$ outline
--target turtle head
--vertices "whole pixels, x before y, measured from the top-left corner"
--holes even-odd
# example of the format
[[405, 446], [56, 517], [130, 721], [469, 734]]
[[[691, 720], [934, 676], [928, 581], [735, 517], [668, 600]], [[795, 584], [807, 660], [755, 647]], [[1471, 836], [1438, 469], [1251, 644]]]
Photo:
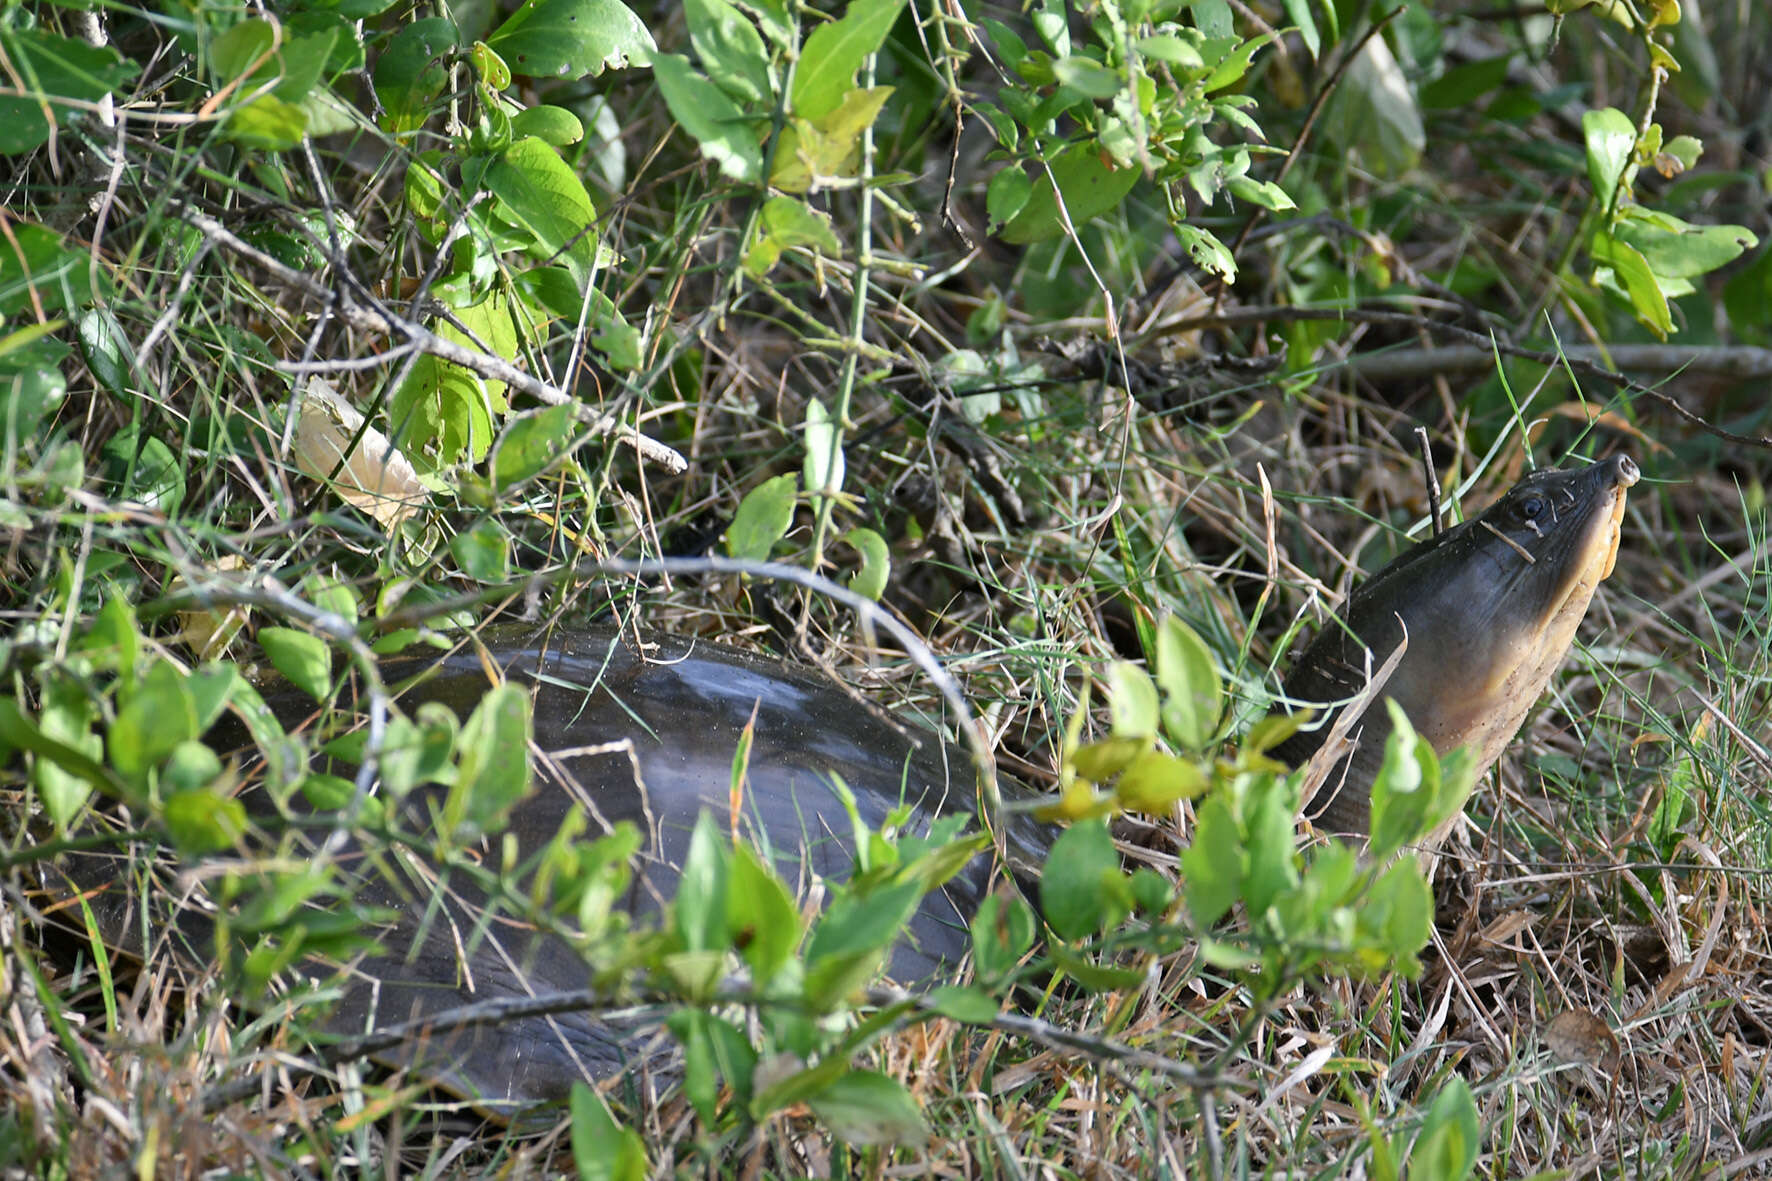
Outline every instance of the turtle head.
[[[1325, 795], [1307, 812], [1322, 816], [1333, 831], [1365, 831], [1368, 795], [1390, 727], [1381, 698], [1393, 697], [1439, 754], [1470, 745], [1485, 768], [1501, 753], [1565, 655], [1596, 588], [1614, 569], [1627, 490], [1639, 478], [1636, 464], [1622, 454], [1574, 471], [1545, 470], [1525, 477], [1483, 513], [1406, 552], [1353, 592], [1341, 621], [1326, 625], [1286, 678], [1288, 697], [1340, 706], [1363, 691], [1370, 676], [1404, 643], [1404, 653], [1348, 735], [1355, 748], [1340, 757], [1323, 781]], [[1276, 754], [1298, 761], [1321, 745], [1327, 725], [1311, 736], [1300, 733]]]

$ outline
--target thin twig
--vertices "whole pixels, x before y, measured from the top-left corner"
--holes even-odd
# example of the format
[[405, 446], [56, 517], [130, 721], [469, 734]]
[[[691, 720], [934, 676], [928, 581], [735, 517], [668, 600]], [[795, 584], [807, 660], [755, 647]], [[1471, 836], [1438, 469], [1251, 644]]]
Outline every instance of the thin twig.
[[[1605, 347], [1566, 345], [1562, 351], [1570, 360], [1610, 365], [1622, 373], [1684, 373], [1749, 380], [1772, 378], [1772, 349], [1753, 346], [1702, 346], [1671, 344], [1626, 344]], [[1371, 381], [1399, 380], [1450, 373], [1477, 373], [1493, 367], [1494, 351], [1486, 346], [1456, 345], [1424, 348], [1406, 347], [1357, 354], [1349, 358], [1346, 366], [1361, 377]]]
[[1431, 444], [1425, 427], [1418, 426], [1413, 429], [1420, 447], [1425, 482], [1430, 504], [1430, 517], [1432, 524], [1432, 534], [1436, 539], [1444, 531], [1441, 513], [1441, 489], [1432, 455]]
[[[1271, 306], [1223, 311], [1166, 322], [1160, 330], [1163, 335], [1176, 335], [1200, 328], [1242, 326], [1277, 321], [1341, 321], [1388, 325], [1463, 339], [1482, 351], [1488, 365], [1500, 354], [1553, 368], [1564, 367], [1571, 375], [1592, 378], [1656, 402], [1697, 429], [1730, 442], [1772, 450], [1772, 435], [1745, 436], [1717, 426], [1682, 406], [1674, 397], [1599, 363], [1608, 359], [1620, 369], [1658, 369], [1669, 377], [1688, 369], [1748, 378], [1772, 372], [1772, 350], [1737, 348], [1717, 349], [1694, 346], [1625, 346], [1608, 350], [1566, 345], [1559, 351], [1522, 347], [1457, 325], [1389, 309], [1367, 308], [1322, 308]], [[1384, 370], [1374, 358], [1391, 355], [1383, 352], [1349, 360], [1349, 366], [1365, 377]], [[1425, 350], [1431, 354], [1454, 353], [1475, 369], [1471, 350]], [[1443, 371], [1443, 366], [1430, 370], [1424, 365], [1418, 371]]]
[[[659, 1023], [683, 1002], [669, 996], [650, 1003], [609, 1008], [607, 996], [592, 989], [576, 989], [519, 997], [507, 997], [469, 1003], [313, 1048], [308, 1058], [298, 1062], [279, 1057], [279, 1069], [319, 1073], [337, 1064], [377, 1054], [419, 1039], [431, 1040], [461, 1030], [568, 1013], [592, 1013], [612, 1027], [635, 1027]], [[1011, 1013], [999, 1013], [987, 1021], [969, 1021], [964, 1024], [1027, 1038], [1046, 1046], [1144, 1070], [1190, 1088], [1205, 1091], [1234, 1084], [1236, 1080], [1110, 1039], [1077, 1032], [1035, 1017]], [[879, 986], [864, 993], [865, 1006], [880, 1009], [906, 1007], [923, 1018], [946, 1016], [940, 997]], [[263, 1080], [249, 1076], [211, 1089], [203, 1094], [203, 1110], [212, 1110], [251, 1095]], [[762, 996], [745, 987], [724, 990], [707, 1004], [789, 1008], [781, 999]]]

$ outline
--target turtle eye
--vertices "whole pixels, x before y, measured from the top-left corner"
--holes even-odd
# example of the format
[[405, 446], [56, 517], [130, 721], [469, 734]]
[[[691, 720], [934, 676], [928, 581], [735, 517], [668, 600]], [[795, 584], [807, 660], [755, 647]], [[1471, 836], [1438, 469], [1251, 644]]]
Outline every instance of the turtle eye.
[[1542, 516], [1549, 506], [1548, 500], [1542, 496], [1534, 494], [1527, 497], [1521, 502], [1520, 511], [1525, 520], [1532, 521]]

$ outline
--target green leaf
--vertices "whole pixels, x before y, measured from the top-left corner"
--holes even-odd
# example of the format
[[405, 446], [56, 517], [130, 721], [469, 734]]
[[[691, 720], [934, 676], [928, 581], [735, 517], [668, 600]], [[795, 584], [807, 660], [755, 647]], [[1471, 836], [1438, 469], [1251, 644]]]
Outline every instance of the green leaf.
[[[108, 391], [121, 397], [129, 396], [126, 392], [132, 383], [135, 360], [133, 347], [112, 310], [104, 307], [95, 307], [85, 312], [80, 318], [77, 329], [83, 357], [94, 376]], [[0, 345], [0, 356], [4, 356], [5, 348]]]
[[1247, 849], [1235, 817], [1223, 795], [1213, 793], [1196, 810], [1196, 826], [1192, 843], [1181, 859], [1186, 902], [1190, 914], [1200, 927], [1209, 927], [1223, 917], [1242, 895], [1247, 871]]
[[295, 103], [288, 103], [272, 94], [263, 94], [231, 114], [222, 133], [235, 142], [274, 153], [291, 149], [308, 133], [308, 113]]
[[238, 690], [245, 685], [237, 669], [231, 664], [212, 664], [191, 672], [184, 677], [185, 687], [191, 698], [195, 716], [195, 731], [200, 735], [207, 732], [217, 721]]
[[[246, 831], [247, 822], [244, 805], [237, 799], [229, 798], [206, 787], [175, 792], [166, 799], [162, 818], [175, 845], [184, 852], [199, 854], [217, 852], [234, 847]], [[197, 748], [207, 752], [207, 748], [193, 743]]]
[[581, 1082], [573, 1082], [569, 1102], [571, 1121], [570, 1138], [573, 1158], [580, 1181], [644, 1181], [649, 1174], [649, 1165], [642, 1140], [637, 1132], [619, 1125], [600, 1096]]
[[1187, 38], [1171, 34], [1162, 34], [1140, 38], [1135, 45], [1140, 55], [1186, 70], [1204, 70], [1205, 63], [1196, 44]]
[[[1062, 56], [1071, 52], [1068, 5], [1062, 0], [1039, 0], [1032, 7], [1032, 23], [1036, 32], [1052, 54]], [[1209, 4], [1217, 0], [1204, 0]]]
[[[87, 701], [77, 698], [62, 701], [54, 695], [43, 704], [35, 727], [46, 747], [78, 755], [81, 760], [96, 768], [104, 753], [104, 742], [92, 729], [91, 707]], [[102, 776], [96, 779], [66, 765], [40, 748], [33, 764], [32, 779], [45, 808], [58, 831], [65, 832], [89, 798], [94, 787], [103, 784]], [[10, 700], [0, 702], [18, 727], [27, 725]], [[12, 735], [0, 733], [0, 748], [25, 745], [11, 740]]]
[[1087, 57], [1078, 55], [1060, 58], [1052, 63], [1054, 75], [1060, 84], [1092, 100], [1111, 99], [1125, 88], [1125, 83], [1118, 72]]
[[814, 122], [835, 109], [853, 86], [857, 72], [867, 57], [880, 49], [903, 7], [904, 0], [852, 0], [841, 19], [818, 26], [806, 40], [792, 81], [791, 113]]
[[[1277, 35], [1272, 31], [1240, 43], [1216, 64], [1201, 88], [1208, 93], [1231, 85], [1241, 80], [1247, 72], [1255, 54]], [[1370, 53], [1373, 44], [1383, 45], [1382, 39], [1376, 37], [1368, 44], [1366, 53]], [[1385, 49], [1385, 55], [1389, 57], [1389, 50]], [[1395, 67], [1394, 56], [1390, 63]]]
[[757, 181], [762, 175], [763, 154], [758, 137], [743, 111], [715, 84], [692, 67], [682, 55], [661, 55], [654, 63], [654, 75], [674, 119], [696, 141], [702, 154], [716, 164], [725, 176], [738, 181]]
[[[61, 734], [46, 732], [29, 720], [12, 699], [0, 698], [0, 750], [25, 750], [53, 763], [61, 770], [94, 786], [100, 786], [117, 798], [130, 799], [135, 797], [128, 784], [97, 760], [96, 736], [75, 728], [82, 723], [56, 728]], [[72, 808], [77, 809], [80, 801], [70, 801]]]
[[1160, 915], [1167, 911], [1176, 898], [1176, 888], [1167, 878], [1148, 866], [1141, 866], [1131, 874], [1131, 889], [1137, 912], [1144, 915]]
[[927, 998], [937, 1013], [956, 1021], [976, 1025], [987, 1025], [997, 1017], [1000, 1009], [1000, 1002], [987, 991], [976, 987], [946, 986], [935, 989]]
[[1227, 184], [1228, 190], [1236, 197], [1272, 211], [1285, 211], [1297, 208], [1295, 202], [1280, 186], [1272, 182], [1255, 180], [1245, 176], [1232, 179]]
[[1483, 1142], [1477, 1109], [1467, 1083], [1455, 1074], [1442, 1088], [1431, 1105], [1419, 1136], [1411, 1150], [1409, 1158], [1409, 1176], [1427, 1181], [1461, 1181], [1471, 1175]]
[[989, 232], [997, 233], [1001, 227], [1016, 217], [1026, 206], [1032, 194], [1033, 182], [1020, 165], [1012, 163], [999, 170], [992, 178], [987, 188], [987, 210], [990, 219]]
[[1142, 755], [1151, 749], [1153, 743], [1149, 737], [1112, 737], [1075, 748], [1070, 758], [1070, 764], [1081, 778], [1101, 784], [1127, 770]]
[[1307, 865], [1300, 888], [1277, 900], [1269, 914], [1276, 919], [1277, 929], [1285, 938], [1315, 939], [1341, 921], [1336, 914], [1359, 902], [1358, 895], [1365, 885], [1358, 853], [1339, 840], [1332, 840], [1314, 852]]
[[850, 890], [841, 894], [817, 922], [807, 949], [808, 969], [815, 968], [820, 959], [862, 951], [876, 951], [886, 948], [902, 930], [924, 893], [919, 882], [909, 880], [866, 891]]
[[1105, 821], [1099, 818], [1077, 822], [1060, 835], [1049, 854], [1040, 881], [1041, 909], [1048, 924], [1061, 939], [1072, 941], [1082, 940], [1120, 921], [1127, 912], [1126, 901], [1114, 887], [1116, 881], [1123, 878], [1119, 866], [1119, 859]]
[[515, 139], [534, 137], [553, 147], [563, 147], [578, 143], [584, 138], [584, 126], [576, 114], [563, 108], [549, 105], [540, 105], [523, 110], [512, 117], [510, 130]]
[[117, 487], [119, 498], [131, 500], [174, 517], [182, 504], [186, 493], [185, 468], [168, 444], [157, 437], [143, 434], [139, 426], [132, 423], [114, 435], [102, 448], [106, 475]]
[[988, 985], [1007, 978], [1022, 957], [1032, 948], [1036, 934], [1036, 920], [1032, 909], [1016, 890], [996, 892], [984, 899], [970, 924], [975, 972], [979, 980]]
[[286, 105], [301, 104], [319, 82], [327, 66], [338, 31], [332, 27], [304, 34], [292, 34], [289, 29], [277, 30], [268, 20], [253, 18], [232, 27], [215, 40], [210, 54], [217, 87], [239, 81], [236, 98], [275, 79], [272, 95]]
[[1486, 768], [1478, 759], [1477, 750], [1467, 743], [1436, 759], [1435, 793], [1422, 820], [1422, 829], [1425, 835], [1438, 831], [1460, 812]]
[[1209, 782], [1204, 770], [1196, 763], [1157, 750], [1145, 750], [1130, 763], [1115, 786], [1115, 796], [1124, 810], [1159, 816], [1165, 814], [1179, 801], [1197, 799], [1206, 791]]
[[502, 201], [519, 224], [533, 235], [537, 246], [532, 252], [539, 258], [563, 260], [581, 289], [591, 281], [599, 265], [596, 209], [579, 178], [561, 158], [557, 150], [537, 137], [526, 137], [513, 142], [485, 174], [484, 185]]
[[[803, 1102], [807, 1097], [824, 1089], [833, 1080], [848, 1070], [848, 1060], [838, 1055], [828, 1055], [812, 1066], [796, 1069], [792, 1059], [778, 1059], [766, 1088], [754, 1096], [748, 1110], [753, 1120], [760, 1121], [773, 1113]], [[779, 1030], [790, 1031], [790, 1036], [776, 1038], [780, 1043], [790, 1048], [790, 1053], [803, 1057], [813, 1050], [813, 1042], [801, 1036], [816, 1033], [803, 1019], [783, 1012], [775, 1015], [774, 1023]]]
[[1240, 749], [1245, 756], [1252, 754], [1264, 754], [1285, 741], [1304, 727], [1312, 719], [1313, 711], [1301, 709], [1298, 713], [1270, 715], [1255, 723], [1242, 737]]
[[456, 747], [460, 724], [452, 710], [441, 702], [426, 702], [420, 706], [412, 723], [398, 718], [390, 720], [381, 756], [381, 780], [389, 793], [398, 799], [424, 783], [443, 781], [451, 775], [450, 757]]
[[826, 1011], [849, 996], [877, 974], [887, 948], [900, 936], [925, 892], [919, 882], [909, 881], [863, 892], [852, 890], [841, 894], [814, 926], [806, 952], [805, 1001], [814, 1012]]
[[1362, 952], [1362, 966], [1369, 976], [1394, 969], [1410, 979], [1418, 977], [1422, 968], [1417, 954], [1427, 945], [1432, 933], [1433, 899], [1424, 875], [1413, 857], [1406, 855], [1394, 863], [1373, 885], [1358, 905], [1356, 913], [1359, 932], [1373, 945]]
[[[900, 837], [898, 844], [900, 854], [908, 859], [896, 872], [897, 879], [916, 882], [925, 893], [934, 890], [953, 878], [980, 853], [991, 848], [990, 837], [984, 832], [961, 838], [956, 834], [966, 823], [965, 816], [951, 815], [934, 825], [928, 838]], [[944, 825], [951, 830], [944, 833]]]
[[470, 48], [469, 57], [482, 86], [494, 91], [503, 91], [511, 85], [512, 75], [508, 65], [499, 54], [484, 42], [476, 40]]
[[442, 224], [452, 213], [453, 188], [441, 171], [440, 152], [427, 152], [416, 155], [407, 167], [404, 179], [404, 196], [409, 209], [420, 221], [422, 230], [433, 243], [439, 240], [444, 228]]
[[672, 911], [676, 929], [684, 948], [691, 952], [722, 951], [729, 945], [727, 919], [728, 841], [722, 839], [710, 811], [703, 810], [697, 819], [684, 860]]
[[1423, 108], [1439, 110], [1468, 110], [1482, 97], [1504, 84], [1513, 56], [1511, 52], [1504, 53], [1455, 66], [1421, 88], [1420, 95]]
[[374, 91], [384, 110], [382, 126], [397, 135], [416, 130], [429, 116], [431, 104], [441, 93], [447, 82], [447, 72], [442, 62], [459, 47], [459, 33], [454, 23], [446, 18], [434, 17], [413, 21], [397, 31], [377, 60], [373, 77]]
[[[322, 10], [316, 9], [288, 13], [284, 18], [286, 30], [297, 36], [331, 35], [332, 42], [321, 77], [325, 79], [335, 79], [346, 72], [361, 71], [367, 60], [360, 29], [356, 22], [359, 18], [346, 16], [345, 9], [350, 5], [343, 4]], [[322, 86], [310, 98], [322, 97], [329, 92]]]
[[[438, 465], [449, 465], [465, 457], [475, 463], [484, 457], [492, 442], [492, 403], [487, 383], [476, 374], [456, 364], [425, 353], [412, 366], [407, 379], [391, 398], [389, 414], [396, 443], [409, 455], [432, 452]], [[445, 324], [439, 331], [445, 338], [460, 336]]]
[[647, 64], [657, 47], [645, 24], [625, 5], [615, 0], [526, 0], [485, 42], [507, 63], [514, 74], [538, 78], [575, 79], [602, 74], [605, 69]]
[[1421, 826], [1437, 788], [1438, 764], [1431, 746], [1415, 732], [1407, 716], [1395, 700], [1387, 697], [1385, 703], [1392, 725], [1378, 774], [1374, 777], [1370, 795], [1370, 848], [1373, 858], [1381, 861], [1405, 844], [1424, 835]]
[[1268, 776], [1249, 787], [1254, 803], [1249, 815], [1248, 836], [1248, 872], [1242, 893], [1250, 915], [1256, 917], [1264, 915], [1277, 898], [1298, 884], [1298, 874], [1295, 856], [1297, 796], [1291, 780], [1278, 776]]
[[376, 639], [371, 646], [371, 651], [378, 656], [386, 656], [397, 655], [419, 640], [423, 634], [416, 628], [402, 628], [384, 634]]
[[837, 1139], [855, 1146], [920, 1145], [929, 1138], [929, 1130], [917, 1103], [900, 1083], [882, 1074], [868, 1071], [851, 1071], [838, 1077], [822, 1090], [808, 1097], [807, 1104]]
[[59, 122], [74, 112], [57, 100], [81, 104], [96, 103], [119, 88], [140, 69], [109, 46], [93, 46], [80, 39], [59, 36], [41, 28], [9, 27], [0, 27], [0, 56], [7, 62], [7, 87], [21, 85], [25, 93], [0, 97], [0, 155], [17, 155], [41, 147], [49, 138], [51, 116]]
[[1156, 736], [1159, 720], [1159, 698], [1156, 685], [1148, 674], [1137, 665], [1127, 661], [1114, 661], [1107, 670], [1107, 692], [1112, 734], [1117, 738], [1147, 739]]
[[725, 916], [730, 930], [752, 972], [757, 987], [766, 987], [793, 955], [804, 933], [804, 921], [787, 888], [746, 844], [735, 846], [729, 863]]
[[1724, 304], [1730, 324], [1737, 332], [1747, 335], [1750, 342], [1764, 344], [1769, 337], [1768, 329], [1772, 329], [1772, 247], [1760, 252], [1751, 262], [1735, 271], [1724, 285]]
[[745, 495], [726, 534], [725, 547], [730, 558], [763, 562], [768, 559], [775, 543], [783, 537], [792, 523], [797, 492], [797, 476], [783, 475], [768, 479]]
[[712, 81], [737, 100], [758, 110], [773, 101], [774, 89], [770, 75], [768, 56], [757, 27], [734, 5], [726, 0], [685, 0], [683, 7], [693, 47], [703, 67]]
[[118, 597], [107, 600], [94, 619], [90, 628], [79, 647], [82, 653], [99, 661], [102, 668], [115, 671], [122, 686], [131, 687], [135, 682], [136, 667], [142, 645], [142, 639], [137, 629], [134, 608]]
[[765, 203], [756, 241], [747, 252], [744, 261], [745, 270], [754, 277], [760, 277], [771, 269], [785, 251], [795, 248], [806, 248], [831, 258], [842, 257], [842, 244], [834, 232], [828, 214], [812, 209], [796, 197], [774, 196]]
[[1208, 230], [1189, 224], [1177, 224], [1170, 227], [1193, 262], [1203, 270], [1229, 281], [1235, 281], [1237, 272], [1234, 258], [1226, 247]]
[[21, 312], [35, 313], [40, 308], [46, 314], [102, 302], [112, 293], [109, 273], [102, 265], [97, 272], [100, 281], [96, 287], [92, 284], [92, 260], [87, 251], [64, 248], [61, 237], [42, 226], [14, 223], [10, 228], [10, 236], [5, 249], [0, 249], [0, 316], [10, 317]]
[[318, 701], [324, 701], [330, 689], [332, 654], [330, 646], [323, 640], [306, 632], [288, 628], [271, 626], [258, 629], [257, 640], [276, 670], [304, 693]]
[[[67, 346], [54, 338], [67, 324], [66, 319], [53, 319], [41, 322], [29, 323], [0, 337], [0, 374], [11, 375], [25, 372], [34, 367], [58, 364], [67, 354]], [[81, 318], [83, 322], [104, 310], [94, 308]], [[55, 395], [56, 401], [65, 393], [65, 381]], [[41, 391], [28, 400], [34, 403], [48, 391]]]
[[850, 577], [848, 584], [849, 589], [870, 600], [879, 601], [888, 583], [891, 569], [890, 553], [885, 539], [874, 529], [858, 527], [847, 532], [842, 538], [862, 555], [862, 564]]
[[1159, 622], [1156, 638], [1156, 681], [1162, 692], [1162, 721], [1165, 732], [1178, 745], [1190, 751], [1203, 751], [1216, 732], [1224, 707], [1224, 687], [1211, 652], [1195, 631], [1177, 617], [1167, 616]]
[[1050, 170], [1040, 169], [1025, 207], [998, 234], [1004, 242], [1020, 245], [1051, 239], [1065, 233], [1065, 223], [1059, 212], [1060, 194], [1071, 225], [1078, 228], [1095, 217], [1117, 207], [1142, 174], [1139, 168], [1113, 168], [1103, 161], [1102, 153], [1091, 145], [1081, 144], [1066, 148], [1051, 162]]
[[783, 248], [808, 247], [831, 257], [842, 257], [842, 243], [834, 231], [828, 214], [811, 208], [798, 198], [777, 196], [767, 201], [763, 209], [762, 220], [770, 236], [780, 242]]
[[[66, 402], [66, 380], [60, 369], [61, 358], [49, 356], [44, 350], [66, 350], [51, 335], [66, 325], [64, 320], [52, 320], [44, 324], [30, 324], [0, 339], [0, 449], [7, 453], [35, 454], [40, 442], [52, 438], [54, 414]], [[64, 442], [57, 449], [79, 455], [78, 446]], [[15, 523], [16, 528], [30, 528], [29, 520]], [[97, 308], [87, 315], [109, 315]]]
[[185, 677], [168, 661], [155, 662], [118, 712], [106, 740], [111, 763], [120, 772], [141, 784], [150, 769], [156, 766], [182, 743], [199, 736], [197, 707]]
[[461, 757], [456, 779], [445, 804], [445, 825], [463, 844], [503, 829], [508, 811], [532, 791], [532, 771], [528, 753], [530, 736], [529, 695], [514, 684], [506, 683], [489, 689], [463, 727], [458, 745]]
[[1023, 62], [1029, 57], [1026, 43], [1010, 26], [995, 18], [983, 17], [979, 23], [1004, 63], [1011, 69], [1019, 72]]
[[1597, 261], [1607, 265], [1596, 271], [1596, 281], [1603, 283], [1609, 276], [1622, 288], [1639, 320], [1664, 340], [1672, 331], [1671, 309], [1655, 274], [1642, 254], [1633, 247], [1606, 234], [1596, 233], [1589, 247]]
[[492, 455], [492, 476], [494, 487], [502, 492], [541, 473], [566, 451], [571, 442], [574, 420], [573, 407], [558, 404], [515, 417], [508, 422]]
[[814, 398], [808, 402], [803, 432], [806, 454], [804, 465], [804, 479], [807, 492], [814, 497], [833, 497], [842, 491], [846, 467], [843, 449], [841, 424], [832, 419], [821, 400]]
[[1702, 141], [1690, 135], [1678, 135], [1669, 140], [1663, 149], [1664, 153], [1677, 161], [1682, 170], [1690, 170], [1695, 166], [1702, 154], [1703, 148]]
[[317, 608], [338, 616], [354, 628], [360, 619], [360, 599], [356, 592], [349, 584], [337, 579], [321, 576], [311, 576], [303, 582], [303, 588], [309, 599]]
[[1321, 43], [1321, 38], [1312, 14], [1310, 0], [1282, 0], [1288, 18], [1298, 29], [1302, 41], [1313, 60], [1318, 59]]
[[714, 1063], [714, 1053], [707, 1023], [718, 1019], [700, 1010], [685, 1008], [672, 1013], [667, 1020], [666, 1025], [682, 1047], [682, 1092], [689, 1100], [704, 1125], [713, 1126], [718, 1117], [718, 1073]]
[[1625, 114], [1614, 107], [1587, 111], [1582, 118], [1588, 173], [1600, 207], [1609, 207], [1615, 204], [1614, 196], [1625, 176], [1635, 146], [1636, 128]]
[[1226, 940], [1207, 937], [1200, 940], [1199, 953], [1202, 960], [1213, 967], [1229, 971], [1241, 971], [1255, 968], [1261, 964], [1263, 958], [1242, 945]]
[[1114, 967], [1094, 962], [1060, 942], [1050, 949], [1053, 962], [1066, 974], [1088, 991], [1100, 993], [1141, 987], [1145, 981], [1145, 974], [1142, 969]]
[[1633, 247], [1641, 254], [1652, 272], [1660, 278], [1698, 278], [1725, 266], [1745, 251], [1758, 245], [1757, 236], [1744, 227], [1736, 225], [1697, 226], [1670, 215], [1632, 206], [1624, 210], [1611, 231], [1616, 239]]
[[487, 518], [480, 521], [468, 530], [456, 533], [450, 538], [449, 548], [464, 574], [474, 581], [484, 584], [505, 583], [510, 574], [511, 536], [496, 519]]
[[718, 1126], [718, 1082], [723, 1079], [734, 1088], [734, 1107], [742, 1109], [748, 1105], [758, 1057], [741, 1030], [728, 1021], [696, 1009], [681, 1009], [669, 1016], [667, 1026], [683, 1047], [683, 1089], [706, 1127]]
[[599, 319], [601, 329], [591, 336], [591, 343], [612, 369], [634, 372], [641, 368], [644, 360], [641, 337], [638, 329], [630, 325], [617, 313]]
[[610, 833], [591, 841], [578, 840], [574, 822], [568, 820], [556, 835], [556, 843], [548, 851], [560, 868], [558, 876], [545, 883], [538, 871], [536, 886], [552, 886], [537, 897], [555, 908], [574, 915], [586, 937], [597, 941], [627, 929], [627, 914], [615, 912], [617, 901], [627, 894], [632, 876], [630, 867], [643, 842], [638, 828], [630, 821], [617, 821]]

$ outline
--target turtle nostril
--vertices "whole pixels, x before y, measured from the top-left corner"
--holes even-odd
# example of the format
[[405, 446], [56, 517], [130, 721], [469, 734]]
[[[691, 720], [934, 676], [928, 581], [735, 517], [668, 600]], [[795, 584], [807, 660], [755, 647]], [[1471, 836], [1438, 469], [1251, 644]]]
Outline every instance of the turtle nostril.
[[1637, 483], [1640, 477], [1640, 473], [1636, 464], [1626, 455], [1615, 456], [1614, 463], [1617, 482], [1624, 487], [1630, 487]]

